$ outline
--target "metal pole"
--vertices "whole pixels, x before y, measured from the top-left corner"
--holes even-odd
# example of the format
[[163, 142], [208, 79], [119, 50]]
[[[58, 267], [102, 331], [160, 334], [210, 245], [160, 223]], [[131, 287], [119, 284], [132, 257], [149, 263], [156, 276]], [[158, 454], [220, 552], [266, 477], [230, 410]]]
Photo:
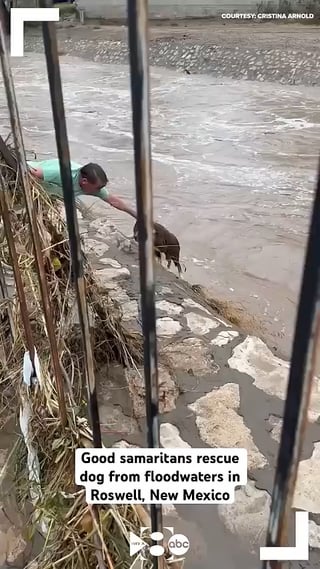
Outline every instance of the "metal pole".
[[[15, 342], [16, 338], [16, 331], [11, 303], [9, 302], [9, 294], [6, 281], [5, 275], [1, 261], [0, 262], [0, 295], [2, 299], [7, 301], [7, 308], [6, 309], [8, 317], [12, 341]], [[0, 193], [2, 190], [1, 185], [2, 179], [0, 185]], [[0, 207], [0, 214], [1, 212], [1, 205]], [[2, 178], [1, 173], [0, 176]]]
[[[127, 0], [129, 37], [131, 78], [131, 88], [134, 146], [137, 211], [139, 242], [140, 276], [142, 319], [144, 342], [144, 366], [146, 397], [147, 441], [150, 448], [160, 448], [158, 397], [158, 383], [155, 304], [153, 229], [151, 157], [150, 128], [149, 83], [148, 48], [148, 13], [146, 0]], [[160, 505], [151, 505], [151, 517], [152, 531], [161, 531], [162, 525], [162, 510]], [[155, 567], [158, 567], [159, 558], [155, 558]]]
[[[287, 546], [287, 533], [299, 463], [307, 421], [307, 413], [315, 370], [316, 356], [320, 334], [320, 255], [319, 251], [320, 235], [320, 162], [316, 189], [303, 275], [293, 346], [287, 396], [285, 404], [284, 419], [273, 492], [266, 544], [271, 547]], [[263, 569], [279, 569], [283, 566], [283, 562], [263, 562]]]
[[1, 173], [0, 174], [0, 212], [2, 216], [4, 227], [13, 269], [17, 292], [19, 300], [22, 320], [24, 328], [27, 348], [28, 347], [30, 359], [33, 367], [33, 372], [35, 376], [36, 374], [34, 362], [35, 349], [30, 321], [29, 318], [27, 304], [20, 270], [14, 241], [14, 237], [12, 233], [11, 225], [8, 207], [7, 205], [5, 191], [5, 182]]
[[17, 169], [17, 164], [15, 159], [8, 148], [1, 135], [0, 136], [0, 152], [5, 160], [7, 164], [12, 170], [16, 171]]
[[[101, 448], [102, 444], [94, 368], [94, 360], [90, 334], [90, 330], [82, 256], [76, 205], [70, 162], [70, 158], [61, 79], [56, 32], [54, 23], [43, 22], [43, 36], [52, 108], [62, 183], [68, 230], [73, 271], [77, 296], [79, 316], [85, 354], [86, 370], [86, 380], [88, 395], [88, 402], [90, 418], [93, 435], [94, 448]], [[40, 0], [40, 7], [44, 8], [49, 7], [53, 3]]]
[[[77, 299], [79, 316], [85, 354], [86, 378], [89, 412], [93, 436], [93, 443], [95, 448], [102, 448], [102, 442], [95, 380], [93, 351], [91, 341], [88, 308], [86, 300], [86, 293], [80, 237], [75, 197], [73, 189], [73, 182], [71, 173], [70, 156], [65, 115], [63, 97], [56, 32], [54, 23], [43, 22], [42, 26], [52, 109], [60, 168], [69, 237], [71, 256]], [[103, 558], [103, 544], [99, 535], [95, 534], [93, 539], [96, 547], [96, 555], [99, 569], [105, 569], [105, 562]], [[95, 524], [99, 526], [99, 514], [97, 505], [91, 508]], [[52, 1], [39, 0], [39, 5], [44, 8], [52, 6]]]
[[3, 76], [15, 146], [17, 160], [21, 177], [21, 183], [24, 195], [32, 238], [41, 294], [45, 320], [51, 351], [52, 362], [56, 380], [57, 391], [62, 424], [63, 428], [67, 422], [67, 416], [63, 385], [62, 373], [57, 346], [55, 331], [52, 317], [49, 297], [38, 230], [36, 213], [33, 207], [32, 196], [30, 185], [30, 181], [23, 142], [21, 126], [13, 81], [9, 62], [7, 45], [6, 24], [7, 14], [3, 2], [0, 2], [0, 53]]

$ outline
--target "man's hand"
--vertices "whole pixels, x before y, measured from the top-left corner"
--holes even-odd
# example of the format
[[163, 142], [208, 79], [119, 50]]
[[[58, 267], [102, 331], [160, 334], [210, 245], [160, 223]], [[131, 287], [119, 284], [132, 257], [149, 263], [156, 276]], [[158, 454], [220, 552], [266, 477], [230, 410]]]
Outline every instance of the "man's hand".
[[32, 175], [37, 178], [41, 180], [43, 180], [43, 172], [41, 168], [33, 168], [29, 167], [29, 170]]

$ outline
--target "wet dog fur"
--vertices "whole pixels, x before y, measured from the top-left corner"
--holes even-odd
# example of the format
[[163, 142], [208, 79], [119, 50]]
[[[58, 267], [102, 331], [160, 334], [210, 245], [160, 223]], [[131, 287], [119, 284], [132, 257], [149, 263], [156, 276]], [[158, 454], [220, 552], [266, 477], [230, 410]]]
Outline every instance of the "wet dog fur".
[[[168, 270], [173, 262], [178, 271], [179, 277], [182, 272], [180, 261], [180, 245], [178, 240], [175, 235], [170, 232], [164, 227], [158, 223], [154, 223], [154, 246], [156, 259], [161, 263], [162, 258], [161, 258], [164, 253], [167, 263]], [[138, 241], [138, 224], [136, 223], [133, 230], [134, 236], [135, 241]]]

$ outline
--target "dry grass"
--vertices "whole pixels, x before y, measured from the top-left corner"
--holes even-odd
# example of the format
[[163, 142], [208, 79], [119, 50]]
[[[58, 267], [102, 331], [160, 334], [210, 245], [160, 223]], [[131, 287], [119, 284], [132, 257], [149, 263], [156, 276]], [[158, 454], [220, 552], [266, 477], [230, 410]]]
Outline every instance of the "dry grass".
[[[92, 436], [87, 419], [87, 406], [84, 394], [83, 374], [84, 364], [80, 331], [74, 319], [75, 295], [70, 282], [70, 255], [66, 227], [62, 217], [60, 204], [52, 201], [37, 182], [31, 178], [33, 203], [37, 213], [37, 220], [44, 260], [53, 320], [65, 384], [68, 425], [64, 431], [61, 426], [57, 391], [52, 370], [50, 349], [44, 321], [28, 222], [18, 181], [15, 173], [2, 161], [0, 165], [1, 173], [5, 179], [12, 230], [19, 259], [19, 269], [22, 276], [34, 341], [41, 365], [41, 376], [39, 384], [28, 390], [21, 383], [23, 358], [26, 348], [20, 309], [14, 290], [12, 300], [2, 300], [0, 304], [1, 326], [0, 346], [3, 356], [0, 366], [0, 426], [10, 412], [16, 412], [23, 401], [32, 404], [32, 445], [38, 456], [40, 468], [40, 484], [32, 488], [28, 479], [26, 446], [21, 439], [16, 457], [15, 491], [21, 506], [30, 501], [32, 490], [37, 490], [39, 496], [33, 499], [33, 513], [27, 525], [31, 534], [44, 520], [47, 525], [45, 548], [37, 560], [39, 569], [65, 568], [95, 568], [97, 564], [94, 536], [100, 535], [103, 544], [102, 553], [110, 568], [129, 568], [132, 561], [129, 557], [128, 538], [130, 529], [136, 532], [141, 523], [141, 509], [130, 506], [100, 507], [98, 523], [94, 526], [90, 509], [86, 503], [83, 489], [74, 485], [74, 452], [77, 447], [92, 446]], [[142, 352], [141, 339], [126, 332], [121, 323], [121, 314], [108, 297], [108, 293], [97, 286], [92, 270], [84, 256], [87, 299], [93, 322], [94, 357], [96, 367], [114, 361], [127, 365], [141, 362]], [[2, 225], [0, 243], [0, 262], [7, 272], [11, 269], [11, 259]], [[12, 311], [12, 318], [15, 340], [11, 336], [8, 306]], [[60, 265], [56, 271], [53, 264], [55, 258], [59, 259]]]
[[[80, 330], [74, 319], [76, 312], [76, 303], [75, 294], [70, 281], [70, 256], [67, 231], [61, 212], [61, 205], [58, 201], [53, 202], [36, 182], [32, 180], [33, 203], [37, 213], [38, 229], [40, 234], [53, 319], [59, 346], [59, 353], [65, 370], [73, 387], [80, 386], [83, 369], [83, 357]], [[109, 299], [107, 291], [101, 289], [95, 281], [93, 272], [83, 253], [88, 306], [93, 320], [94, 357], [96, 366], [114, 361], [127, 365], [134, 361], [140, 362], [142, 355], [141, 340], [139, 336], [128, 333], [122, 325], [120, 309]], [[26, 211], [22, 205], [21, 195], [18, 191], [16, 176], [3, 162], [0, 166], [5, 179], [10, 198], [10, 219], [19, 261], [19, 267], [23, 282], [35, 345], [39, 353], [49, 355], [48, 339], [43, 321], [41, 300], [34, 257]], [[15, 378], [16, 371], [19, 377], [22, 358], [25, 350], [23, 329], [19, 304], [15, 295], [11, 300], [7, 299], [0, 301], [0, 313], [2, 321], [0, 340], [0, 347], [6, 355], [7, 363], [0, 372], [0, 383], [3, 400], [0, 404], [0, 423], [4, 411], [10, 403], [10, 389], [18, 384]], [[7, 276], [12, 277], [11, 259], [2, 224], [0, 230], [0, 261]], [[10, 324], [7, 311], [8, 307], [12, 309], [16, 338], [14, 344], [10, 335]], [[60, 269], [55, 271], [53, 261], [57, 257], [60, 262]], [[7, 372], [9, 362], [10, 377]]]

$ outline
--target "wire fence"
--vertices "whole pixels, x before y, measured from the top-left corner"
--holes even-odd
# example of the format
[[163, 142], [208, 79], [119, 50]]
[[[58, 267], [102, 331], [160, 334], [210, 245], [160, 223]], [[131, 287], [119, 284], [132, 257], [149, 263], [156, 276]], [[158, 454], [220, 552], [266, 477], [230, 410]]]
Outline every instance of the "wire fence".
[[[146, 401], [147, 447], [160, 448], [156, 322], [154, 269], [152, 187], [150, 128], [148, 45], [148, 2], [144, 0], [127, 0], [130, 62], [132, 113], [139, 250], [142, 323], [144, 342], [144, 370]], [[287, 532], [292, 510], [293, 495], [307, 422], [307, 413], [312, 385], [315, 373], [315, 359], [319, 340], [320, 320], [320, 163], [319, 169], [297, 316], [281, 439], [276, 470], [266, 545], [275, 547], [287, 545]], [[45, 22], [43, 26], [43, 37], [58, 155], [60, 166], [71, 255], [73, 280], [76, 291], [85, 365], [85, 380], [87, 387], [89, 416], [92, 429], [94, 447], [101, 447], [101, 435], [93, 358], [80, 238], [72, 180], [68, 139], [64, 106], [55, 24]], [[65, 400], [57, 343], [52, 325], [50, 302], [37, 230], [36, 215], [32, 202], [20, 121], [8, 53], [9, 30], [8, 21], [8, 3], [2, 0], [0, 6], [0, 56], [17, 160], [17, 165], [0, 138], [0, 152], [13, 167], [18, 166], [35, 254], [43, 306], [59, 400], [59, 405], [62, 424], [67, 424]], [[35, 348], [26, 308], [26, 302], [11, 229], [4, 181], [0, 176], [0, 209], [9, 246], [17, 291], [29, 351], [34, 373], [36, 369], [34, 363]], [[151, 505], [151, 517], [152, 531], [162, 531], [162, 506]], [[263, 569], [281, 569], [283, 562], [263, 562]], [[53, 2], [40, 0], [39, 7], [51, 7]], [[161, 566], [161, 558], [154, 557], [154, 569]], [[103, 561], [100, 557], [98, 566], [103, 566]], [[5, 279], [1, 277], [2, 289]]]

